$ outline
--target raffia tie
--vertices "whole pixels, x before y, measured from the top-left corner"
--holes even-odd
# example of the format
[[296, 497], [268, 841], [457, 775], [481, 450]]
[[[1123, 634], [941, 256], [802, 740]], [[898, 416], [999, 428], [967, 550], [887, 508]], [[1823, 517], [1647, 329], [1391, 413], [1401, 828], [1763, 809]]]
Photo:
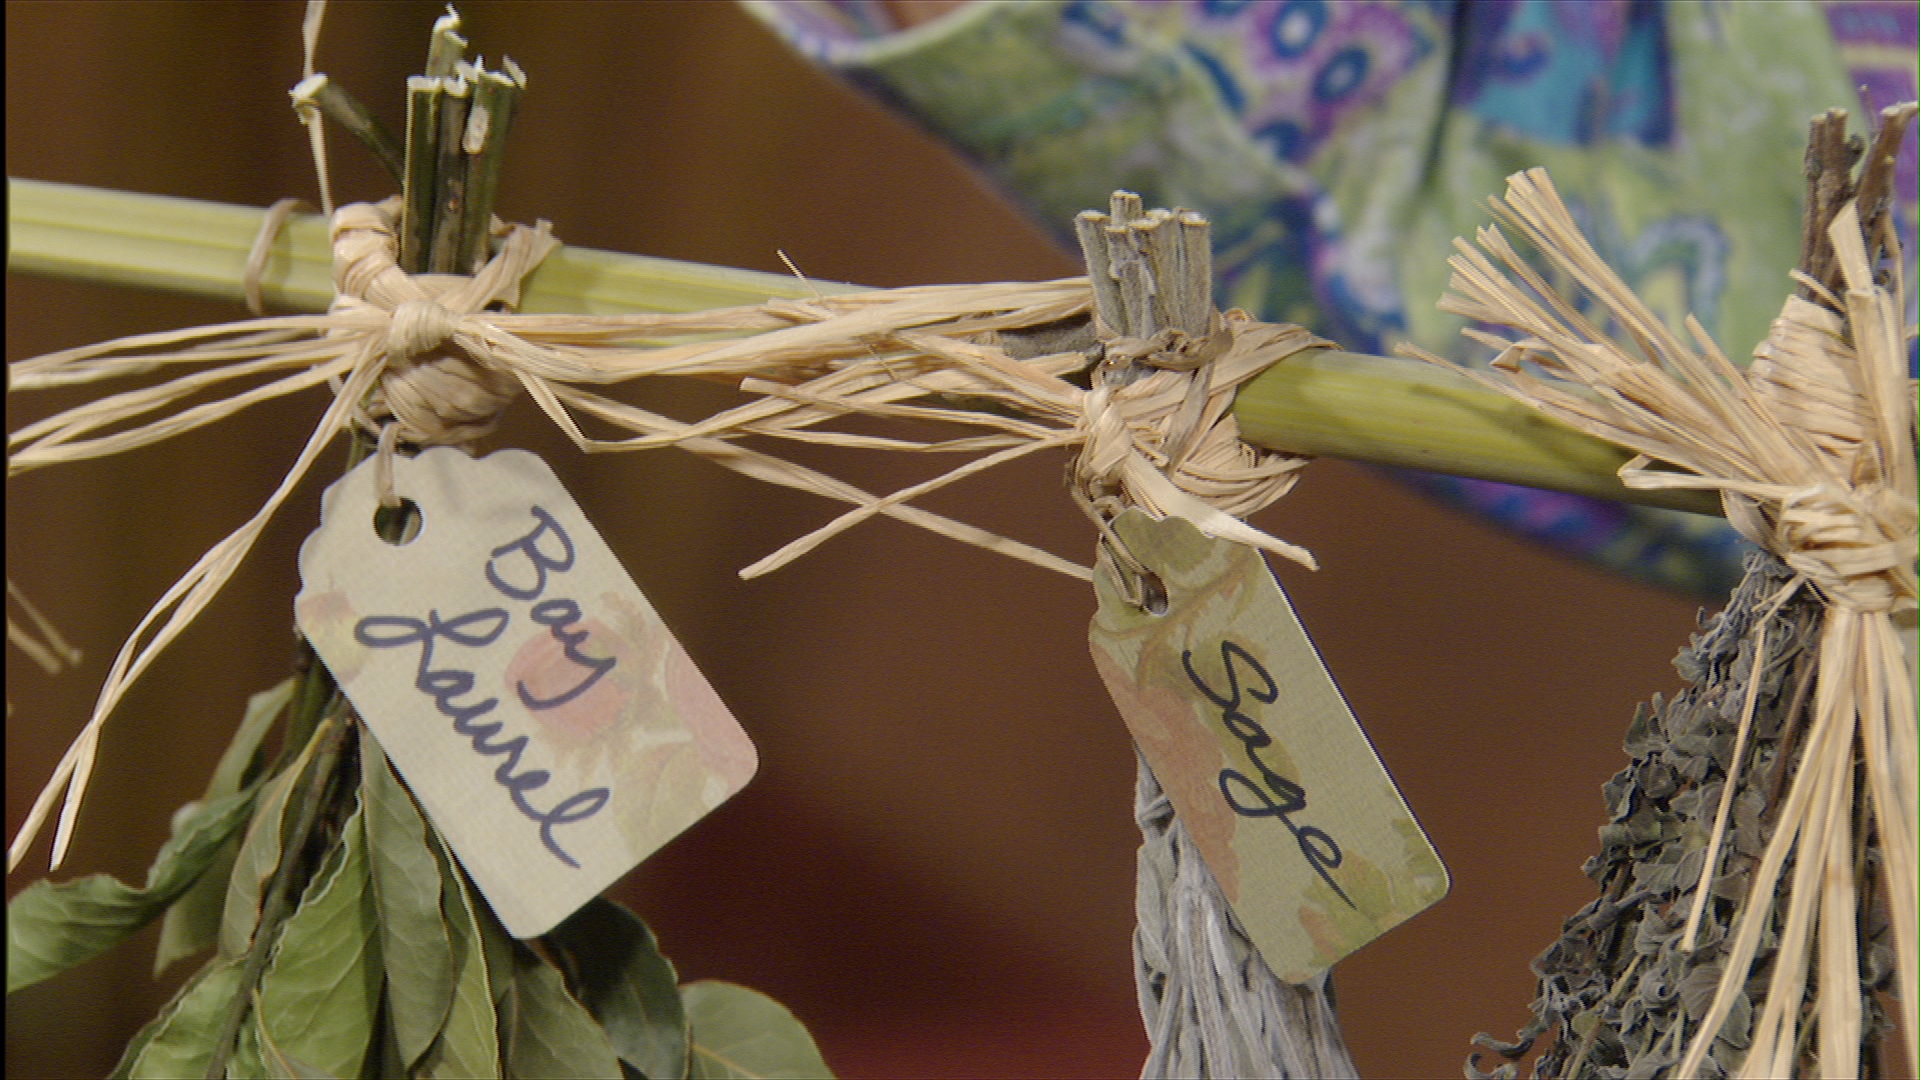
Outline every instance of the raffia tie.
[[544, 220], [534, 227], [506, 226], [504, 247], [475, 277], [406, 273], [397, 265], [396, 198], [379, 204], [352, 204], [335, 211], [331, 230], [336, 298], [329, 313], [352, 315], [371, 312], [387, 319], [382, 376], [357, 418], [365, 427], [396, 423], [398, 440], [417, 445], [466, 445], [490, 432], [521, 386], [511, 369], [510, 339], [488, 320], [485, 308], [494, 304], [517, 305], [521, 281], [558, 243]]
[[[1790, 295], [1764, 342], [1755, 349], [1750, 375], [1757, 401], [1783, 425], [1803, 432], [1826, 476], [1813, 483], [1779, 491], [1776, 499], [1763, 505], [1747, 495], [1728, 494], [1729, 521], [1749, 539], [1772, 552], [1809, 580], [1831, 604], [1851, 611], [1896, 613], [1915, 609], [1915, 556], [1920, 556], [1915, 492], [1899, 488], [1898, 471], [1882, 460], [1878, 397], [1853, 376], [1861, 367], [1847, 322], [1828, 308]], [[1869, 288], [1853, 301], [1861, 310], [1860, 331], [1872, 334], [1883, 317]], [[1911, 388], [1893, 387], [1894, 392], [1912, 399]], [[1897, 439], [1887, 451], [1899, 453]]]
[[[1223, 319], [1227, 345], [1208, 365], [1175, 370], [1196, 355], [1178, 340], [1149, 341], [1143, 354], [1169, 364], [1124, 385], [1087, 392], [1068, 379], [1088, 364], [1079, 348], [1017, 359], [998, 343], [1028, 331], [1070, 324], [1092, 308], [1086, 278], [866, 291], [703, 312], [600, 315], [512, 313], [523, 279], [556, 244], [547, 226], [498, 228], [499, 251], [471, 278], [405, 274], [395, 262], [397, 200], [341, 207], [332, 219], [337, 299], [326, 315], [284, 315], [121, 339], [11, 364], [10, 393], [189, 369], [169, 380], [99, 397], [9, 434], [8, 475], [54, 464], [109, 456], [155, 443], [270, 399], [332, 384], [335, 395], [278, 487], [246, 523], [212, 548], [158, 600], [117, 653], [91, 715], [10, 845], [9, 865], [17, 865], [64, 790], [52, 861], [57, 868], [67, 849], [104, 723], [129, 687], [229, 581], [273, 515], [344, 428], [382, 429], [381, 444], [466, 444], [489, 428], [516, 385], [582, 450], [601, 453], [676, 446], [751, 477], [851, 504], [845, 513], [741, 571], [748, 577], [772, 571], [863, 520], [886, 515], [956, 540], [1086, 580], [1085, 565], [910, 504], [928, 492], [1038, 450], [1093, 444], [1083, 459], [1088, 490], [1190, 519], [1204, 531], [1310, 563], [1305, 553], [1238, 520], [1284, 493], [1303, 460], [1243, 446], [1229, 411], [1234, 389], [1293, 351], [1328, 344], [1295, 327], [1259, 324], [1236, 312]], [[981, 455], [928, 481], [880, 496], [739, 441], [749, 437], [892, 451]], [[596, 392], [605, 384], [662, 375], [720, 380], [748, 392], [750, 400], [694, 423], [663, 416]], [[923, 441], [832, 430], [830, 424], [854, 414], [965, 425], [974, 433]], [[274, 381], [240, 390], [233, 383], [265, 375]], [[615, 432], [590, 436], [582, 417]], [[994, 412], [954, 404], [991, 401]]]
[[1333, 346], [1296, 326], [1260, 323], [1237, 309], [1216, 317], [1214, 334], [1196, 341], [1169, 330], [1148, 343], [1125, 338], [1108, 344], [1105, 359], [1083, 399], [1077, 426], [1085, 441], [1070, 470], [1072, 486], [1100, 523], [1130, 507], [1139, 507], [1156, 517], [1179, 516], [1207, 534], [1265, 549], [1314, 569], [1317, 565], [1310, 552], [1247, 525], [1243, 519], [1291, 491], [1307, 459], [1244, 443], [1230, 408], [1238, 388], [1277, 359], [1306, 348]]

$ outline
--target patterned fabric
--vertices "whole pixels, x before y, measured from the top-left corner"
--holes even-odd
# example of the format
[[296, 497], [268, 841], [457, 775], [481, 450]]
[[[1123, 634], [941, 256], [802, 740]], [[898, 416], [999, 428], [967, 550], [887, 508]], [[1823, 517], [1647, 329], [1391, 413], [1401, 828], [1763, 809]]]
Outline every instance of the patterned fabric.
[[[1469, 359], [1457, 320], [1433, 309], [1445, 286], [1450, 242], [1487, 220], [1481, 204], [1514, 171], [1543, 164], [1605, 259], [1674, 325], [1690, 310], [1735, 357], [1760, 341], [1787, 290], [1798, 252], [1807, 118], [1836, 105], [1864, 124], [1864, 111], [1914, 97], [1914, 3], [1548, 0], [978, 0], [913, 30], [891, 33], [886, 6], [870, 0], [741, 0], [801, 52], [903, 110], [964, 152], [1070, 246], [1072, 216], [1125, 186], [1155, 205], [1194, 207], [1214, 221], [1218, 302], [1304, 325], [1357, 351], [1386, 352], [1404, 338]], [[1666, 586], [1722, 598], [1739, 577], [1741, 542], [1721, 520], [1410, 472], [1407, 481], [1568, 552]], [[1916, 141], [1909, 140], [1900, 169], [1895, 214], [1911, 267]]]

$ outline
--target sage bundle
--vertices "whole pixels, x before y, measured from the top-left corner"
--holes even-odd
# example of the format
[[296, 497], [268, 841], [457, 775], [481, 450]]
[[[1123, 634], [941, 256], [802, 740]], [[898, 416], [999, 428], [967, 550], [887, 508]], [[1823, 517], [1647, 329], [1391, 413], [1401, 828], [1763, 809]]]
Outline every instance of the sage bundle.
[[1806, 245], [1797, 283], [1749, 369], [1736, 368], [1691, 317], [1685, 340], [1661, 324], [1592, 250], [1541, 169], [1514, 175], [1492, 212], [1607, 316], [1563, 298], [1494, 225], [1458, 247], [1444, 309], [1520, 336], [1468, 329], [1468, 336], [1501, 350], [1491, 373], [1469, 375], [1564, 422], [1639, 453], [1620, 473], [1628, 486], [1718, 490], [1732, 522], [1760, 547], [1732, 604], [1681, 659], [1696, 685], [1637, 716], [1627, 742], [1636, 762], [1608, 787], [1612, 818], [1589, 870], [1606, 890], [1535, 964], [1542, 981], [1535, 1019], [1517, 1043], [1483, 1042], [1513, 1059], [1551, 1029], [1540, 1075], [1857, 1076], [1885, 1030], [1879, 992], [1897, 997], [1915, 1066], [1915, 707], [1912, 668], [1916, 541], [1914, 386], [1907, 373], [1906, 299], [1885, 196], [1913, 104], [1886, 109], [1856, 186], [1839, 113], [1816, 120]]

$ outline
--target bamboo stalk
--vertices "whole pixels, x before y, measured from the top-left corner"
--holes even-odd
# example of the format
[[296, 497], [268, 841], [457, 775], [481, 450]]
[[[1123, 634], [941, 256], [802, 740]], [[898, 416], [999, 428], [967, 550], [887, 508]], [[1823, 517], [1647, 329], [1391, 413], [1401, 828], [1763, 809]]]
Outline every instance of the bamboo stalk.
[[[1495, 393], [1410, 360], [1311, 350], [1271, 369], [1242, 390], [1234, 409], [1247, 441], [1279, 450], [1487, 479], [1702, 513], [1719, 513], [1717, 496], [1688, 490], [1628, 490], [1614, 475], [1627, 454], [1610, 444], [1554, 423]], [[9, 271], [242, 300], [245, 263], [265, 211], [261, 209], [9, 178]], [[554, 252], [528, 280], [520, 310], [529, 313], [686, 312], [852, 291], [859, 287], [566, 246]], [[278, 308], [323, 312], [333, 296], [326, 223], [316, 216], [296, 214], [274, 246], [263, 280], [263, 297]]]

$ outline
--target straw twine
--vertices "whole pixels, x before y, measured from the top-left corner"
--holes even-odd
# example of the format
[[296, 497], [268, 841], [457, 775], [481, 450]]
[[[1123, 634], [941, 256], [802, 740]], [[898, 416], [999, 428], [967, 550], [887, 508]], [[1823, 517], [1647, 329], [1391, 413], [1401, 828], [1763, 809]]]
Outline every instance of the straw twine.
[[[1229, 410], [1236, 388], [1293, 351], [1326, 344], [1297, 328], [1260, 324], [1236, 311], [1221, 319], [1205, 387], [1195, 393], [1191, 371], [1167, 369], [1090, 392], [1069, 379], [1090, 365], [1080, 350], [1016, 359], [1007, 348], [1031, 331], [1087, 318], [1087, 280], [906, 288], [686, 314], [599, 316], [513, 314], [520, 283], [557, 244], [546, 225], [496, 227], [497, 252], [472, 278], [405, 274], [396, 263], [396, 200], [340, 207], [332, 220], [337, 301], [326, 315], [274, 317], [133, 337], [20, 361], [11, 366], [9, 392], [181, 371], [162, 383], [107, 395], [11, 433], [8, 474], [127, 451], [205, 425], [262, 401], [331, 383], [335, 395], [277, 489], [244, 525], [212, 548], [165, 593], [120, 648], [88, 722], [67, 752], [10, 847], [9, 867], [18, 864], [64, 790], [51, 864], [61, 864], [91, 771], [101, 725], [134, 681], [230, 579], [266, 524], [333, 438], [349, 426], [383, 431], [386, 443], [467, 445], [487, 431], [517, 387], [526, 393], [582, 450], [600, 452], [678, 446], [747, 475], [853, 504], [847, 513], [742, 571], [748, 577], [771, 571], [858, 522], [882, 514], [1046, 568], [1089, 580], [1088, 568], [1016, 541], [908, 505], [909, 500], [1005, 461], [1053, 447], [1083, 447], [1074, 481], [1092, 503], [1117, 500], [1188, 518], [1202, 529], [1307, 562], [1310, 556], [1237, 520], [1283, 494], [1303, 460], [1241, 444]], [[921, 452], [986, 452], [936, 478], [881, 497], [738, 442], [748, 435], [843, 446]], [[605, 397], [593, 387], [666, 374], [735, 382], [754, 399], [695, 423], [684, 423]], [[823, 425], [850, 414], [949, 422], [974, 429], [971, 435], [923, 442], [835, 430]], [[611, 438], [587, 435], [581, 415], [612, 430]]]
[[[1687, 318], [1691, 346], [1670, 332], [1599, 258], [1574, 224], [1543, 169], [1510, 176], [1506, 198], [1489, 203], [1496, 216], [1599, 302], [1631, 346], [1604, 332], [1520, 258], [1496, 226], [1478, 231], [1479, 252], [1459, 239], [1445, 310], [1521, 332], [1518, 341], [1471, 328], [1466, 334], [1501, 350], [1492, 375], [1468, 375], [1570, 425], [1640, 451], [1620, 472], [1627, 486], [1718, 488], [1736, 528], [1787, 563], [1825, 601], [1812, 725], [1789, 792], [1724, 951], [1719, 987], [1675, 1074], [1696, 1076], [1747, 980], [1764, 932], [1778, 935], [1777, 954], [1740, 1076], [1795, 1075], [1800, 1057], [1800, 1004], [1812, 977], [1821, 1075], [1852, 1075], [1862, 1039], [1852, 825], [1856, 755], [1864, 760], [1871, 827], [1881, 846], [1906, 1031], [1915, 1026], [1915, 707], [1911, 670], [1895, 618], [1910, 627], [1915, 607], [1916, 520], [1913, 385], [1905, 371], [1902, 282], [1876, 283], [1855, 204], [1842, 206], [1827, 232], [1846, 284], [1844, 298], [1798, 274], [1828, 308], [1791, 296], [1749, 372], [1731, 364], [1693, 318]], [[1703, 865], [1701, 894], [1716, 869], [1725, 814], [1723, 807]], [[1775, 889], [1791, 855], [1795, 862], [1785, 917], [1775, 910]], [[1686, 935], [1691, 943], [1703, 904], [1695, 902]], [[1406, 354], [1453, 367], [1434, 355], [1406, 347]], [[1871, 239], [1884, 248], [1896, 248], [1888, 231]]]

